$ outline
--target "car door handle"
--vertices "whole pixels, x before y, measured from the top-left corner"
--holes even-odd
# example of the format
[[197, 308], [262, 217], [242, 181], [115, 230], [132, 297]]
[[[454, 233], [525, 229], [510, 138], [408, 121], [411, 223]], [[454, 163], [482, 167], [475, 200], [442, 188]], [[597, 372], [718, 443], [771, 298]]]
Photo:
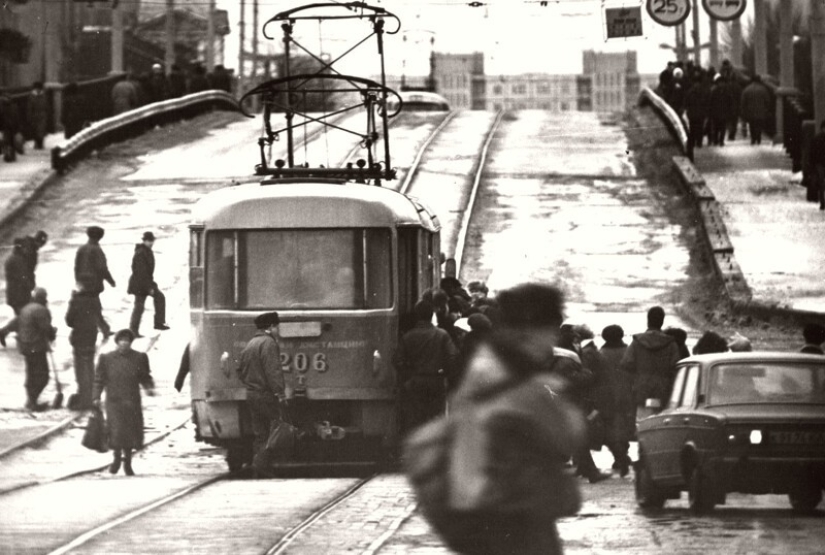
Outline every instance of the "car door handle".
[[663, 424], [668, 424], [672, 421], [671, 420], [670, 418], [666, 418], [663, 420]]
[[690, 418], [688, 417], [684, 417], [683, 420], [684, 424], [690, 424]]

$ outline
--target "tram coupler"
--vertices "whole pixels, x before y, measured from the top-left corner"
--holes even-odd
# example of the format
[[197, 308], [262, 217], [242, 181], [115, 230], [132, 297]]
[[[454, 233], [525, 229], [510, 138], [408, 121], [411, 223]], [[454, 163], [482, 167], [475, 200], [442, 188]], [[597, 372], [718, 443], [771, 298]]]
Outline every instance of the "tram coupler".
[[346, 434], [344, 428], [337, 426], [333, 426], [327, 421], [323, 421], [319, 423], [315, 423], [316, 434], [323, 440], [343, 440]]

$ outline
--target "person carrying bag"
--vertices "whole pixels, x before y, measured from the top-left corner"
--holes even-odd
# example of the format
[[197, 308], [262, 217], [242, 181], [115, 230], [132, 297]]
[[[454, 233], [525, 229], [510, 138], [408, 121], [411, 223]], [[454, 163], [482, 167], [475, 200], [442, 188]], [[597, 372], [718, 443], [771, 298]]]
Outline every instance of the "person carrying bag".
[[97, 407], [92, 410], [87, 422], [87, 426], [82, 439], [82, 445], [88, 449], [102, 453], [107, 452], [109, 448], [105, 418], [101, 409]]
[[547, 369], [546, 361], [552, 359], [554, 338], [561, 322], [562, 298], [558, 290], [545, 285], [525, 284], [499, 293], [502, 322], [475, 352], [468, 363], [465, 375], [451, 399], [449, 416], [430, 423], [413, 433], [406, 442], [404, 459], [408, 476], [416, 492], [422, 513], [450, 547], [460, 553], [487, 553], [550, 554], [563, 553], [555, 524], [555, 519], [574, 514], [580, 508], [581, 498], [574, 478], [563, 463], [587, 439], [582, 414], [566, 399], [564, 378]]

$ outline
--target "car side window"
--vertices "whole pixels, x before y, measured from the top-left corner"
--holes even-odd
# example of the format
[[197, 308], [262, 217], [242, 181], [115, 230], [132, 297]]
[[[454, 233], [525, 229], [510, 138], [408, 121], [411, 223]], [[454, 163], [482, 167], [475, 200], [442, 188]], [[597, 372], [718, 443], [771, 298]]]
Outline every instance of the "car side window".
[[698, 365], [693, 365], [685, 368], [686, 374], [683, 393], [679, 407], [690, 408], [695, 407], [697, 393], [699, 384], [699, 379], [700, 373]]
[[683, 366], [678, 369], [676, 377], [673, 383], [673, 388], [667, 408], [672, 409], [678, 407], [681, 401], [685, 378], [688, 368]]

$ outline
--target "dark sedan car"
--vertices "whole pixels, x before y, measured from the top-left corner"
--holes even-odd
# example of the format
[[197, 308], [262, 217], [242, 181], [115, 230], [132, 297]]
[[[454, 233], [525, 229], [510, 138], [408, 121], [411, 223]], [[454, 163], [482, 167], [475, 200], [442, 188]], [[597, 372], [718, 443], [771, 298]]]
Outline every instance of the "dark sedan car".
[[669, 403], [661, 412], [638, 422], [639, 460], [636, 465], [636, 499], [641, 508], [661, 508], [667, 499], [678, 499], [681, 491], [688, 491], [690, 508], [696, 512], [705, 512], [724, 502], [727, 492], [787, 494], [794, 511], [812, 512], [820, 502], [825, 481], [825, 356], [770, 352], [735, 353], [729, 352], [689, 357], [679, 362]]

